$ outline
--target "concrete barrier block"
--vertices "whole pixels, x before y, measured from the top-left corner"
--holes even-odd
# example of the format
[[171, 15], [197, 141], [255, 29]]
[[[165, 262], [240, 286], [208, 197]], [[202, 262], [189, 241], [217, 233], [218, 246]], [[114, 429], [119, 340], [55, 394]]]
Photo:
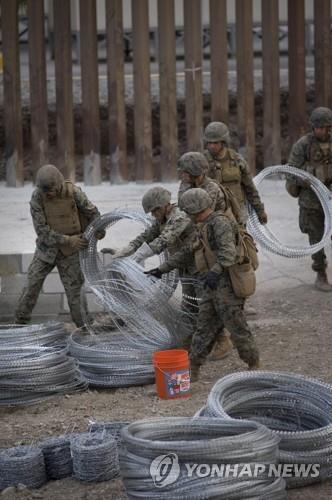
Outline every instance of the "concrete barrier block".
[[22, 271], [23, 273], [27, 273], [29, 267], [33, 258], [34, 253], [25, 253], [21, 255], [22, 263]]
[[44, 315], [53, 314], [57, 314], [61, 313], [62, 298], [62, 294], [40, 294], [36, 306], [33, 311], [34, 314], [40, 314]]
[[19, 296], [18, 294], [2, 294], [4, 293], [0, 294], [0, 315], [2, 316], [9, 317], [13, 317], [18, 302]]
[[1, 282], [1, 293], [4, 294], [19, 294], [22, 292], [23, 288], [26, 284], [26, 280], [27, 276], [26, 274], [16, 274], [12, 276], [6, 276], [2, 277]]
[[43, 285], [43, 291], [45, 294], [58, 293], [64, 293], [64, 288], [59, 276], [58, 273], [54, 274], [55, 273], [50, 273], [47, 277]]
[[21, 268], [22, 262], [21, 255], [19, 254], [4, 254], [0, 255], [0, 276], [4, 277], [5, 276], [12, 276], [18, 273], [21, 273]]

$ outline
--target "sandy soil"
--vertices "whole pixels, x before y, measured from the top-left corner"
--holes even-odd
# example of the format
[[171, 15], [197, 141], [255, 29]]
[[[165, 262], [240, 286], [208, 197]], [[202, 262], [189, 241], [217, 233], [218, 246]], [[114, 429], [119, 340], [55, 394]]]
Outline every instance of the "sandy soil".
[[[108, 420], [132, 420], [153, 416], [191, 416], [203, 405], [210, 390], [216, 380], [222, 376], [245, 368], [235, 351], [224, 361], [208, 362], [202, 371], [201, 381], [194, 385], [191, 398], [171, 401], [162, 401], [156, 396], [154, 386], [134, 387], [125, 389], [103, 390], [91, 389], [82, 394], [62, 396], [28, 408], [1, 409], [1, 431], [0, 447], [7, 447], [20, 444], [30, 444], [50, 435], [55, 435], [74, 429], [81, 431], [87, 430], [89, 419]], [[331, 295], [318, 292], [311, 285], [302, 284], [292, 288], [275, 290], [257, 294], [252, 303], [261, 312], [251, 323], [261, 351], [262, 363], [264, 369], [290, 371], [309, 375], [331, 382], [332, 378], [331, 356], [332, 340], [329, 326], [332, 320]], [[121, 480], [104, 483], [88, 485], [79, 482], [72, 478], [60, 481], [52, 481], [39, 490], [30, 491], [25, 489], [6, 492], [5, 498], [30, 499], [35, 498], [84, 500], [101, 498], [122, 500], [125, 496]], [[287, 497], [293, 500], [332, 499], [332, 482], [290, 491]]]

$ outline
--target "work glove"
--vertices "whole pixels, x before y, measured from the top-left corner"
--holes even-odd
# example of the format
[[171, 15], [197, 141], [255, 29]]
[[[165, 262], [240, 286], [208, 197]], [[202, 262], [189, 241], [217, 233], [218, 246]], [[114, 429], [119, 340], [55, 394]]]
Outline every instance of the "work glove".
[[208, 288], [212, 290], [216, 290], [218, 286], [220, 278], [220, 275], [217, 273], [213, 271], [209, 271], [206, 276], [204, 281], [203, 286], [204, 289]]
[[265, 211], [258, 213], [257, 216], [258, 214], [258, 219], [261, 224], [266, 224], [268, 220], [267, 215]]
[[149, 245], [145, 242], [136, 250], [136, 251], [134, 255], [133, 256], [133, 260], [139, 263], [150, 257], [154, 255], [154, 253]]
[[70, 248], [74, 250], [81, 250], [88, 247], [88, 241], [85, 239], [80, 235], [71, 235], [73, 236], [68, 236], [68, 238], [67, 243]]
[[147, 271], [145, 271], [144, 274], [147, 275], [160, 279], [162, 279], [161, 278], [163, 274], [160, 270], [159, 268], [154, 268]]
[[100, 240], [104, 238], [106, 234], [105, 230], [98, 230], [95, 232], [95, 236], [97, 240]]
[[102, 248], [101, 251], [102, 253], [114, 255], [115, 251], [116, 252], [115, 250], [111, 248], [105, 247], [106, 248]]

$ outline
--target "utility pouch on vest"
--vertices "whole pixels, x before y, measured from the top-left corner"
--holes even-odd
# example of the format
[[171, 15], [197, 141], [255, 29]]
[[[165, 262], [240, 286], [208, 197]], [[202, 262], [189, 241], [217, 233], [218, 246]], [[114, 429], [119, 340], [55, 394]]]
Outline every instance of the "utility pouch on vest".
[[258, 250], [256, 246], [255, 242], [253, 238], [245, 229], [239, 228], [238, 237], [238, 242], [237, 246], [238, 250], [238, 259], [240, 263], [246, 262], [250, 262], [252, 266], [254, 271], [258, 268], [259, 264], [258, 257]]
[[239, 298], [246, 298], [254, 294], [256, 287], [256, 279], [255, 272], [250, 262], [244, 262], [241, 264], [236, 264], [228, 268], [230, 278], [235, 295]]

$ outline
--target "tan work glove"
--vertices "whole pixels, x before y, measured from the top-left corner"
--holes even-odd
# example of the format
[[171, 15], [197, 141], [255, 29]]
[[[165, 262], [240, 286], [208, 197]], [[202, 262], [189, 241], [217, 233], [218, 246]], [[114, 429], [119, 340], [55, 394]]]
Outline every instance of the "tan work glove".
[[85, 239], [80, 235], [71, 235], [73, 236], [68, 236], [68, 238], [67, 242], [68, 246], [74, 250], [78, 250], [77, 251], [85, 249], [88, 245], [88, 241]]
[[261, 224], [266, 224], [268, 220], [267, 215], [265, 211], [262, 212], [258, 214], [256, 215], [258, 215], [258, 219]]
[[135, 248], [131, 245], [130, 244], [120, 249], [115, 251], [115, 252], [113, 255], [113, 259], [127, 257], [131, 255], [135, 252]]
[[104, 230], [97, 230], [94, 235], [95, 235], [96, 239], [99, 240], [103, 239], [105, 237], [106, 233], [106, 231]]

